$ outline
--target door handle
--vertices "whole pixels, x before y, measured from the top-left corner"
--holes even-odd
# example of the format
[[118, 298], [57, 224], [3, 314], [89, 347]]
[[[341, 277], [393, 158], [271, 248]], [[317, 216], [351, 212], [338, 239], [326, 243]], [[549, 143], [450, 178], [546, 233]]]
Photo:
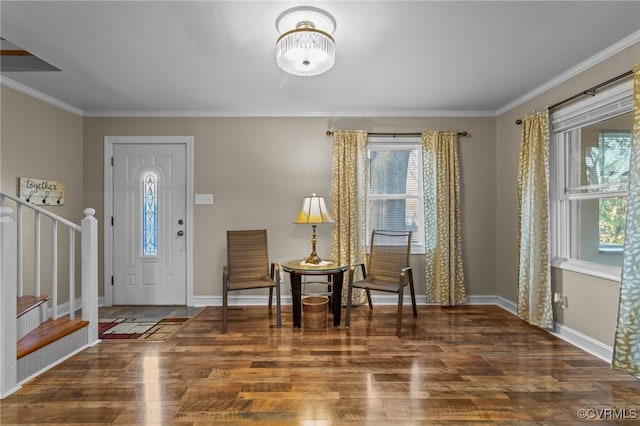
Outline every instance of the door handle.
[[184, 231], [180, 230], [177, 232], [177, 234], [180, 238], [181, 237], [184, 235]]

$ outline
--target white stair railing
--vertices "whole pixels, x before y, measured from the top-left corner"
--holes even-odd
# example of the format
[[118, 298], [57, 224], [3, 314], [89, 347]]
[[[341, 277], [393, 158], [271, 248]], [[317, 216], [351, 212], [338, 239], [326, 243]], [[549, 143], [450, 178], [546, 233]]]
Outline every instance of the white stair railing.
[[[68, 227], [69, 232], [69, 250], [68, 309], [64, 309], [71, 320], [76, 316], [75, 249], [76, 231], [81, 233], [81, 297], [82, 319], [89, 321], [87, 346], [95, 344], [98, 340], [98, 277], [97, 222], [94, 216], [95, 210], [90, 208], [84, 209], [84, 217], [79, 225], [73, 223], [44, 209], [7, 194], [0, 193], [0, 241], [2, 245], [0, 255], [0, 321], [0, 399], [16, 389], [16, 301], [18, 296], [24, 295], [23, 268], [24, 249], [23, 234], [23, 209], [27, 208], [34, 211], [34, 291], [36, 296], [40, 296], [41, 288], [41, 222], [44, 218], [51, 221], [51, 257], [52, 261], [51, 282], [52, 318], [59, 318], [58, 275], [58, 226]], [[12, 203], [15, 208], [16, 218], [12, 219], [13, 209], [6, 205]]]

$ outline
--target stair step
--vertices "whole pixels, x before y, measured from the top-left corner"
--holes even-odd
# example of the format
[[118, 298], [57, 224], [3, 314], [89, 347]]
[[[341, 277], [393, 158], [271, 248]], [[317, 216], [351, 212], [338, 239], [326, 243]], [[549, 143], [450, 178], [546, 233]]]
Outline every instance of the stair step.
[[76, 331], [88, 326], [89, 321], [74, 319], [70, 319], [60, 318], [62, 319], [48, 320], [22, 338], [18, 340], [17, 349], [17, 358], [19, 359], [44, 347], [51, 343]]
[[18, 318], [35, 308], [40, 306], [45, 303], [50, 299], [50, 296], [21, 296], [17, 298], [17, 313], [16, 317]]

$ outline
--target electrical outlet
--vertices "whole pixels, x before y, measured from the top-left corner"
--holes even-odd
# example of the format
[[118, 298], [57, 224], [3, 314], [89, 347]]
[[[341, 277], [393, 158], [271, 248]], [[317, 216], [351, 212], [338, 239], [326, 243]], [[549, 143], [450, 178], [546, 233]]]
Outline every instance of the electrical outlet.
[[558, 304], [559, 303], [563, 303], [563, 295], [559, 293], [555, 292], [553, 295], [553, 302]]
[[568, 300], [567, 297], [562, 294], [555, 292], [554, 291], [553, 298], [553, 302], [563, 309], [567, 308], [568, 304]]

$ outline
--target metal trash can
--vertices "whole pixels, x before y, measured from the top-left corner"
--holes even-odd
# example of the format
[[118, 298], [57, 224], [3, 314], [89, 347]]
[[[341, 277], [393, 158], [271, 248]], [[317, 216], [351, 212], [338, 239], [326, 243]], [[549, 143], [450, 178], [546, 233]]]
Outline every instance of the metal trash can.
[[317, 329], [326, 328], [327, 324], [328, 297], [322, 296], [320, 297], [315, 296], [311, 297], [306, 297], [302, 299], [302, 304], [304, 327], [311, 329]]

